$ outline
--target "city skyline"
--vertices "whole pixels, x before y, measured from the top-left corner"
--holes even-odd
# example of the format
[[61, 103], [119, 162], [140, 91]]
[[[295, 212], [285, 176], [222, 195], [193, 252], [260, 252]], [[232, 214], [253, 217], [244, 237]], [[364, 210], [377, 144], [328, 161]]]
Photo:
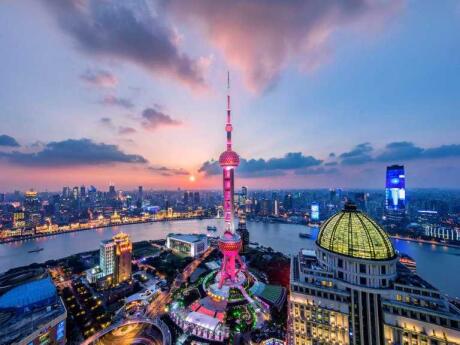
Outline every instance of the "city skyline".
[[[233, 9], [204, 0], [191, 2], [185, 6], [176, 1], [107, 1], [102, 4], [94, 1], [46, 1], [2, 2], [0, 14], [4, 52], [0, 58], [3, 88], [0, 94], [0, 168], [2, 172], [0, 190], [60, 190], [63, 185], [94, 185], [103, 189], [111, 182], [124, 190], [139, 185], [155, 189], [214, 189], [221, 177], [217, 160], [222, 149], [222, 119], [225, 113], [226, 73], [231, 70], [236, 150], [241, 156], [236, 188], [246, 185], [255, 190], [268, 185], [272, 188], [384, 188], [386, 165], [405, 164], [408, 188], [429, 187], [458, 188], [460, 148], [455, 127], [459, 123], [458, 74], [460, 50], [455, 32], [460, 30], [460, 9], [456, 1], [418, 3], [402, 1], [388, 2], [372, 1], [316, 3], [253, 1], [238, 1]], [[285, 47], [279, 43], [284, 36]]]

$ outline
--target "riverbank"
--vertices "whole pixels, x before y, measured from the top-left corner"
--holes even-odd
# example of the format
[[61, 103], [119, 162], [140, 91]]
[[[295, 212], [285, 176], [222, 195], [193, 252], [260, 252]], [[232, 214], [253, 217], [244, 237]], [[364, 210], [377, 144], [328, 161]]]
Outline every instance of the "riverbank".
[[396, 240], [404, 240], [417, 243], [428, 244], [437, 246], [441, 246], [455, 248], [460, 249], [460, 244], [456, 244], [440, 242], [432, 240], [427, 240], [415, 238], [398, 236], [395, 235], [390, 237]]
[[202, 216], [198, 217], [176, 218], [169, 219], [153, 220], [136, 221], [124, 223], [106, 224], [98, 226], [81, 227], [67, 230], [57, 231], [52, 232], [48, 233], [43, 233], [31, 235], [27, 235], [15, 237], [10, 238], [0, 239], [0, 244], [3, 244], [15, 242], [22, 242], [32, 240], [39, 238], [72, 233], [83, 231], [102, 229], [107, 228], [119, 226], [125, 226], [130, 225], [152, 223], [163, 222], [186, 221], [191, 221], [209, 219], [214, 219], [211, 217], [205, 217]]

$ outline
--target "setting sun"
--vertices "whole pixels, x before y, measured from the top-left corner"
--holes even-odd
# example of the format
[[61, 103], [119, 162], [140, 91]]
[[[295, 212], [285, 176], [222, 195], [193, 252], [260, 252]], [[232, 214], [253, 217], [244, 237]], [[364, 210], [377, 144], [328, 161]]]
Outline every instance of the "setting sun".
[[195, 182], [196, 178], [194, 175], [190, 175], [189, 177], [189, 181], [191, 182]]

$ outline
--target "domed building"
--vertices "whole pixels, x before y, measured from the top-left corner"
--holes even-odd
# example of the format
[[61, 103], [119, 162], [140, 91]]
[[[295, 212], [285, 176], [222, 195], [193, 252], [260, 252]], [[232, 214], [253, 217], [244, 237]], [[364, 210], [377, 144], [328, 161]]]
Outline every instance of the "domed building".
[[289, 344], [360, 345], [443, 345], [460, 344], [460, 310], [433, 286], [398, 262], [398, 256], [390, 239], [383, 229], [371, 218], [357, 209], [355, 205], [346, 204], [343, 210], [331, 217], [322, 224], [313, 250], [304, 250], [292, 258], [289, 312]]

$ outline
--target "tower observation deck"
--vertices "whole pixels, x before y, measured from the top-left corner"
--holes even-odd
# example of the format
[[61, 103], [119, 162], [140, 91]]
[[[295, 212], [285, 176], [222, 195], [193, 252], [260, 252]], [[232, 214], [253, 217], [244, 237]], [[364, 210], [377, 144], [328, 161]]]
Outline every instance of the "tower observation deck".
[[[238, 154], [232, 148], [232, 140], [231, 136], [233, 128], [231, 121], [230, 83], [229, 73], [228, 75], [227, 82], [227, 116], [225, 128], [226, 134], [226, 150], [220, 155], [219, 162], [223, 170], [223, 190], [224, 228], [224, 233], [219, 240], [219, 248], [224, 257], [222, 261], [219, 282], [219, 287], [222, 287], [225, 283], [232, 284], [237, 283], [239, 271], [245, 267], [239, 254], [242, 244], [240, 236], [235, 232], [233, 219], [234, 215], [234, 203], [233, 199], [234, 193], [234, 174], [235, 168], [239, 166], [240, 160]], [[237, 269], [237, 262], [240, 267]]]

